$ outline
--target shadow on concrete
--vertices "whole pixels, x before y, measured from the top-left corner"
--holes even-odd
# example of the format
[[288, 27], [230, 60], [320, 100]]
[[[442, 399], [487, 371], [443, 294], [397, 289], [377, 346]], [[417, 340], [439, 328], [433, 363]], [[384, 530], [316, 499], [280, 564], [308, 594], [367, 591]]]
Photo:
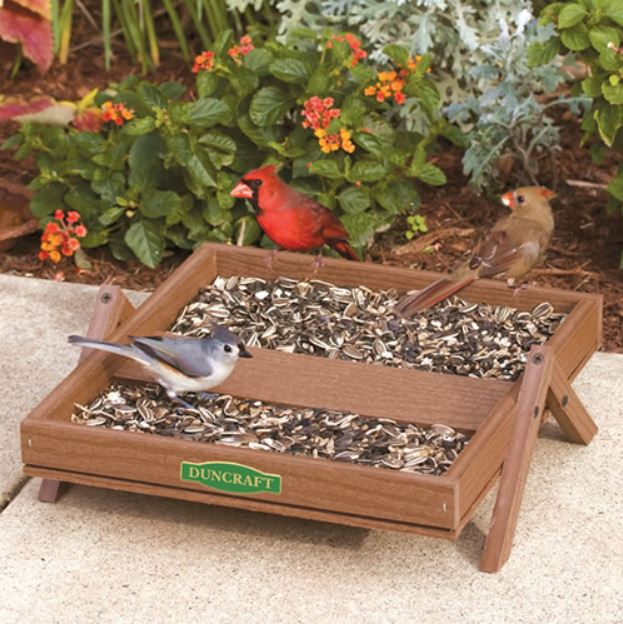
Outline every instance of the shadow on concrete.
[[41, 503], [42, 506], [66, 507], [68, 517], [89, 510], [104, 514], [121, 514], [127, 518], [136, 518], [175, 523], [180, 526], [201, 527], [239, 534], [247, 534], [259, 537], [276, 537], [307, 545], [325, 545], [340, 550], [356, 550], [361, 547], [370, 532], [369, 530], [340, 525], [217, 506], [146, 495], [75, 485], [65, 487], [64, 495], [55, 504]]

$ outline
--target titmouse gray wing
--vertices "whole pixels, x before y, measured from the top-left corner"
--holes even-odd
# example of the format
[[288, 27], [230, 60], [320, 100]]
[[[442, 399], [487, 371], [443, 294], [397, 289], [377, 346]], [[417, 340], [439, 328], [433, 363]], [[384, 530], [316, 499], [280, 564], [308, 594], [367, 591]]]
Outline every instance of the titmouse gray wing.
[[149, 337], [132, 337], [133, 345], [147, 354], [170, 365], [184, 374], [191, 377], [208, 377], [214, 372], [208, 361], [206, 346], [207, 339], [191, 338]]

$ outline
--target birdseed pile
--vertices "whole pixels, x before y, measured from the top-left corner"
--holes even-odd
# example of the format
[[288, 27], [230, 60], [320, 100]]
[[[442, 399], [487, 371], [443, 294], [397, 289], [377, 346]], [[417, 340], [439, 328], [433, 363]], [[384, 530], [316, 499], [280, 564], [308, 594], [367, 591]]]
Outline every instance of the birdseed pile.
[[321, 280], [299, 281], [282, 277], [272, 282], [252, 277], [218, 277], [182, 310], [169, 331], [185, 335], [204, 336], [210, 333], [210, 324], [225, 324], [242, 338], [247, 345], [338, 359], [380, 363], [387, 366], [406, 366], [428, 371], [515, 381], [522, 374], [531, 345], [544, 343], [564, 319], [564, 314], [556, 313], [551, 303], [543, 302], [530, 311], [521, 311], [505, 305], [473, 304], [456, 297], [445, 300], [434, 307], [405, 320], [391, 312], [400, 297], [396, 290], [373, 291], [365, 287], [339, 287]]
[[186, 408], [172, 402], [158, 385], [131, 386], [116, 384], [103, 392], [87, 406], [77, 405], [71, 422], [89, 426], [163, 435], [189, 440], [348, 462], [409, 472], [439, 475], [447, 471], [469, 440], [468, 436], [442, 424], [423, 428], [389, 419], [376, 419], [345, 412], [278, 406], [258, 401], [239, 399], [225, 394], [214, 400], [192, 400], [193, 408]]

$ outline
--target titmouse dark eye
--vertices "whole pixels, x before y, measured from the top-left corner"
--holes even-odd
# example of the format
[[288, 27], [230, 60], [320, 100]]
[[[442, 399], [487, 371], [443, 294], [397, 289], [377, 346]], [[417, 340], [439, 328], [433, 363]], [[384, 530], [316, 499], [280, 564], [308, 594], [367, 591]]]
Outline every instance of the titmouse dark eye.
[[523, 195], [519, 195], [518, 194], [517, 199], [518, 204], [523, 204], [525, 201], [525, 197]]
[[224, 347], [224, 351], [228, 353], [231, 353], [232, 351], [232, 347], [229, 345], [225, 345]]

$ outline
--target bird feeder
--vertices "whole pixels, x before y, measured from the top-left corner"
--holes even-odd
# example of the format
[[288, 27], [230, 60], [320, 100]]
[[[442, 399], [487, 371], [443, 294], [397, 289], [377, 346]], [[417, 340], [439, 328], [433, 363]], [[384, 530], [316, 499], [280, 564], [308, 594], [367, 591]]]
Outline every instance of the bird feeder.
[[[73, 403], [86, 404], [115, 381], [145, 382], [152, 379], [138, 364], [109, 353], [84, 349], [78, 366], [23, 420], [21, 427], [22, 455], [26, 475], [43, 478], [39, 499], [56, 502], [61, 483], [73, 483], [368, 528], [403, 531], [456, 540], [498, 478], [501, 482], [480, 566], [484, 571], [497, 571], [509, 556], [533, 446], [547, 409], [553, 414], [568, 441], [587, 445], [598, 430], [569, 384], [600, 345], [602, 296], [529, 286], [515, 294], [500, 281], [478, 280], [461, 293], [468, 301], [504, 304], [527, 310], [546, 300], [567, 317], [544, 345], [532, 346], [523, 375], [515, 382], [433, 373], [253, 348], [254, 359], [239, 361], [232, 375], [215, 391], [276, 404], [354, 412], [365, 416], [393, 419], [422, 426], [442, 423], [471, 436], [471, 440], [445, 475], [423, 475], [266, 451], [72, 424]], [[191, 255], [136, 311], [118, 288], [106, 284], [100, 289], [88, 335], [123, 342], [130, 335], [165, 333], [182, 307], [217, 276], [252, 276], [271, 280], [281, 276], [298, 280], [316, 278], [338, 285], [405, 291], [424, 287], [439, 276], [433, 273], [329, 259], [316, 269], [310, 256], [279, 252], [271, 269], [266, 262], [266, 251], [207, 243]], [[199, 480], [202, 469], [216, 463], [256, 485], [254, 489], [240, 490]]]

